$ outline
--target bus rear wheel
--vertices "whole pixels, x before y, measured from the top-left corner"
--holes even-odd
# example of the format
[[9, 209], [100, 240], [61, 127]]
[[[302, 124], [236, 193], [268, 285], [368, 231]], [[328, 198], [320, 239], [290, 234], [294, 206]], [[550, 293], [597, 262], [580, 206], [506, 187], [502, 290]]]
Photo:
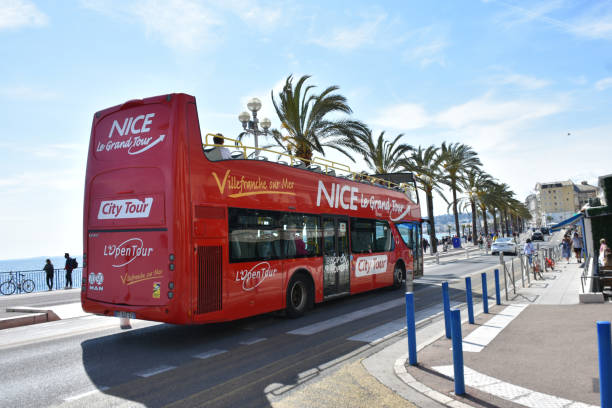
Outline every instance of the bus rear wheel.
[[287, 289], [287, 305], [286, 309], [288, 317], [295, 318], [303, 316], [311, 302], [312, 292], [311, 286], [307, 280], [303, 275], [296, 275], [292, 277]]

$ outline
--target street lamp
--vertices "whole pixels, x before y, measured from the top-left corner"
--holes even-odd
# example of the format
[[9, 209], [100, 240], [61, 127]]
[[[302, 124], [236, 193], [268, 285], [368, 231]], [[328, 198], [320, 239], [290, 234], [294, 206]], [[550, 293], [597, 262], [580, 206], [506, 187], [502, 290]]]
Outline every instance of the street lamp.
[[[241, 112], [238, 117], [239, 121], [240, 121], [245, 132], [254, 136], [255, 144], [255, 156], [259, 156], [258, 143], [258, 139], [259, 135], [267, 135], [272, 122], [267, 118], [262, 118], [261, 123], [257, 117], [257, 113], [262, 107], [261, 101], [257, 98], [252, 98], [247, 102], [247, 107], [252, 113], [252, 119], [250, 113], [246, 111]], [[263, 130], [258, 127], [260, 123]]]

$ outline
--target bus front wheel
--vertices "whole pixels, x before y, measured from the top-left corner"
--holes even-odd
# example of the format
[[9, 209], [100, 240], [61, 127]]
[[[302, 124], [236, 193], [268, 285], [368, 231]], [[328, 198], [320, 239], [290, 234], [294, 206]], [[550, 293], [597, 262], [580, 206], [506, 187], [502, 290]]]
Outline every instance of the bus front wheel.
[[300, 317], [306, 312], [312, 296], [311, 286], [307, 280], [303, 275], [295, 275], [290, 282], [287, 289], [287, 315], [292, 318]]

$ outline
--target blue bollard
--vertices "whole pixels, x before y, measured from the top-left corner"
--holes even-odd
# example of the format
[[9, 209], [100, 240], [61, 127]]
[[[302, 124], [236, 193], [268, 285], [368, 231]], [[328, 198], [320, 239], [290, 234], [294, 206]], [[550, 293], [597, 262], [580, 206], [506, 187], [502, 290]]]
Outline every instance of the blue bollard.
[[611, 323], [608, 321], [598, 321], [597, 324], [599, 358], [600, 396], [601, 408], [612, 408], [612, 351], [611, 328]]
[[414, 294], [411, 292], [406, 292], [406, 305], [407, 327], [407, 334], [409, 357], [409, 365], [417, 365], [416, 335], [415, 321], [415, 317]]
[[501, 305], [500, 294], [500, 286], [499, 275], [499, 271], [500, 270], [496, 269], [494, 271], [495, 282], [496, 298], [496, 303], [497, 305]]
[[465, 394], [464, 373], [461, 326], [460, 310], [456, 309], [451, 311], [452, 317], [452, 344], [453, 354], [454, 376], [454, 388], [456, 396]]
[[487, 284], [487, 280], [486, 273], [482, 273], [481, 275], [482, 279], [482, 287], [483, 307], [484, 313], [487, 314], [488, 312], [488, 301]]
[[448, 282], [442, 282], [443, 302], [443, 306], [445, 325], [445, 334], [447, 338], [451, 338], [450, 305], [449, 293]]
[[465, 278], [466, 292], [468, 315], [469, 323], [474, 325], [474, 315], [473, 308], [472, 289], [471, 280], [470, 276]]

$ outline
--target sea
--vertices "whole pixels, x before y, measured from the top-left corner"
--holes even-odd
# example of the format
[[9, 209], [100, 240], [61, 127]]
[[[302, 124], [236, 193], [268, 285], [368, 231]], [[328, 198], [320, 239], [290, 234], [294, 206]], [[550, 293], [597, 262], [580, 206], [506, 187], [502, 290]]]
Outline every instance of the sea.
[[[59, 256], [43, 256], [27, 258], [0, 260], [0, 273], [4, 272], [29, 271], [41, 271], [45, 264], [46, 259], [50, 259], [55, 269], [63, 269], [65, 265], [65, 259], [63, 255]], [[76, 258], [79, 264], [79, 267], [83, 265], [82, 259], [82, 255], [77, 255]], [[73, 254], [71, 257], [75, 257]]]

